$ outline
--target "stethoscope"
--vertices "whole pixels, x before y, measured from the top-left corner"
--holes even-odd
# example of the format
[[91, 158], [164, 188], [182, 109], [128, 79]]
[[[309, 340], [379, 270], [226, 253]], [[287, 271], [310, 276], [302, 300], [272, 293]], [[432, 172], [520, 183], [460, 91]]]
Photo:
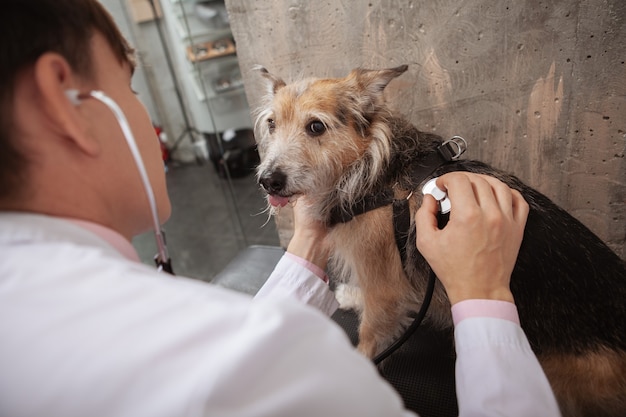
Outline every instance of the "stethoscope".
[[156, 243], [158, 251], [154, 258], [158, 271], [163, 271], [173, 274], [173, 271], [167, 249], [165, 239], [165, 235], [161, 228], [160, 224], [153, 190], [144, 164], [135, 139], [128, 122], [122, 110], [114, 100], [101, 91], [96, 90], [85, 93], [81, 93], [75, 89], [69, 89], [64, 92], [69, 100], [75, 105], [80, 105], [83, 99], [93, 98], [101, 102], [111, 110], [115, 117], [122, 131], [130, 150], [140, 175], [150, 206], [153, 222]]

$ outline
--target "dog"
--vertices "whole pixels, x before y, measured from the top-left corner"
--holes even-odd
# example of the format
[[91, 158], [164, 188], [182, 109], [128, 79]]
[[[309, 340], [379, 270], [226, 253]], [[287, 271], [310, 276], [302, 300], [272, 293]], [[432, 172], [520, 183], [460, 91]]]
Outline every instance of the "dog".
[[[564, 416], [626, 416], [626, 263], [586, 227], [539, 192], [526, 185], [514, 176], [479, 161], [448, 159], [424, 171], [421, 166], [441, 151], [443, 140], [437, 135], [420, 131], [403, 118], [393, 114], [385, 102], [383, 92], [388, 84], [407, 70], [406, 66], [380, 70], [355, 69], [343, 78], [307, 78], [288, 84], [262, 67], [258, 67], [267, 88], [265, 99], [256, 115], [255, 130], [261, 162], [257, 169], [257, 177], [272, 207], [280, 207], [302, 195], [306, 195], [311, 216], [329, 225], [328, 241], [332, 248], [328, 269], [332, 279], [359, 286], [359, 351], [372, 358], [400, 335], [410, 322], [409, 314], [418, 310], [425, 294], [430, 268], [415, 246], [416, 234], [412, 215], [421, 203], [421, 186], [428, 180], [452, 171], [476, 172], [496, 177], [521, 193], [530, 207], [524, 238], [510, 284], [517, 306], [522, 327], [550, 382]], [[430, 325], [440, 329], [453, 329], [449, 303], [443, 286], [437, 281], [427, 317]], [[406, 200], [410, 217], [407, 244], [397, 244], [394, 232], [394, 203]], [[376, 200], [385, 195], [383, 204]], [[413, 175], [419, 170], [423, 178]]]

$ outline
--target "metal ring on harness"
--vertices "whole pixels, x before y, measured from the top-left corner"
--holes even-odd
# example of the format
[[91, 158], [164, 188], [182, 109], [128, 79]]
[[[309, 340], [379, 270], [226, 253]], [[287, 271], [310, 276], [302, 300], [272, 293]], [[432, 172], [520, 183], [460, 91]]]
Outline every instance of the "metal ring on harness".
[[456, 153], [451, 157], [453, 161], [454, 160], [458, 159], [465, 151], [468, 147], [467, 142], [463, 137], [456, 135], [451, 138], [443, 143], [442, 145], [452, 144], [456, 146]]

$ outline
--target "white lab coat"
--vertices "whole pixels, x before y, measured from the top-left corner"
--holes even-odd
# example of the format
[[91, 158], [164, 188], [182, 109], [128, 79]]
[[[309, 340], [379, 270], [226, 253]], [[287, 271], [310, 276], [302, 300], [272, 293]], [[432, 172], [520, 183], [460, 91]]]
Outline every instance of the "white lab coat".
[[[128, 260], [100, 237], [67, 221], [38, 215], [1, 213], [0, 224], [0, 416], [92, 417], [103, 416], [275, 416], [409, 416], [396, 392], [379, 375], [371, 363], [355, 351], [342, 330], [318, 310], [292, 300], [289, 293], [328, 313], [335, 305], [319, 279], [301, 265], [283, 258], [269, 281], [276, 289], [256, 299], [195, 280], [160, 274], [146, 265]], [[458, 388], [461, 411], [486, 416], [488, 408], [507, 415], [559, 415], [551, 392], [519, 326], [504, 320], [475, 318], [465, 320], [457, 328], [458, 363], [464, 368]], [[520, 372], [528, 376], [522, 385], [510, 382], [510, 374]], [[509, 364], [505, 368], [489, 366], [502, 356]], [[502, 385], [495, 389], [489, 388], [490, 381]]]

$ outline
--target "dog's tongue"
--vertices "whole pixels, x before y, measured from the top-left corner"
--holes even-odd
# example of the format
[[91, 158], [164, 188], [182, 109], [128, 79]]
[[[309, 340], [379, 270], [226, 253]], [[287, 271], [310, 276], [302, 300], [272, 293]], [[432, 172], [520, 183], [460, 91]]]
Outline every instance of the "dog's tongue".
[[272, 206], [277, 207], [284, 207], [289, 201], [288, 197], [283, 197], [275, 195], [269, 195], [269, 202]]

